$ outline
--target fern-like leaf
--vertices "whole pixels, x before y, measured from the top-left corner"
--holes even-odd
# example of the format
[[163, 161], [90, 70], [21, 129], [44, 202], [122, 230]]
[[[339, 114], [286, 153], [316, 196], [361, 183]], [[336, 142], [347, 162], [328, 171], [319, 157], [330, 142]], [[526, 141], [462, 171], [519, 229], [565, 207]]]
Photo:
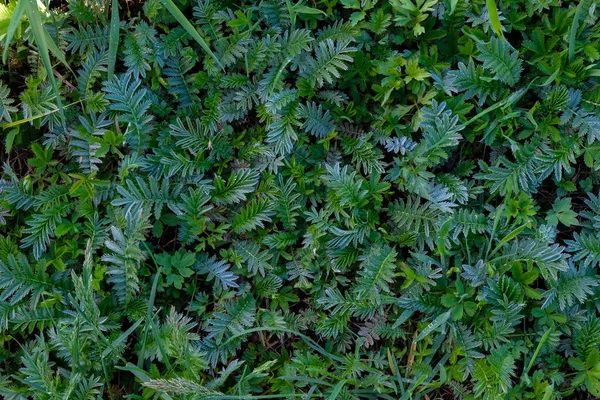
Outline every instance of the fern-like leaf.
[[246, 233], [259, 227], [264, 228], [265, 227], [264, 222], [271, 222], [271, 217], [274, 213], [271, 202], [267, 198], [263, 198], [251, 201], [238, 214], [233, 217], [233, 222], [232, 227], [234, 232], [239, 233]]
[[483, 105], [487, 99], [498, 100], [501, 94], [504, 90], [503, 85], [499, 80], [495, 80], [485, 72], [481, 65], [476, 66], [472, 59], [467, 65], [459, 61], [458, 70], [449, 71], [448, 75], [451, 82], [455, 86], [457, 90], [464, 92], [465, 99], [470, 99], [477, 96], [480, 105]]
[[124, 232], [119, 227], [111, 226], [112, 239], [105, 240], [105, 245], [108, 250], [102, 257], [102, 261], [109, 264], [106, 273], [109, 277], [107, 281], [113, 285], [114, 293], [118, 300], [123, 304], [129, 304], [140, 290], [138, 273], [140, 266], [140, 261], [144, 259], [144, 254], [140, 248], [137, 239], [130, 234], [126, 236]]
[[132, 73], [127, 73], [120, 76], [121, 77], [114, 76], [112, 81], [108, 81], [104, 83], [104, 90], [106, 94], [106, 99], [111, 101], [110, 109], [116, 112], [120, 112], [120, 121], [127, 124], [126, 139], [128, 144], [136, 149], [141, 150], [147, 146], [148, 139], [153, 128], [151, 124], [153, 116], [147, 113], [152, 103], [148, 97], [146, 89], [141, 87], [142, 83], [138, 78], [134, 78]]
[[12, 105], [15, 100], [8, 97], [10, 93], [10, 89], [2, 83], [0, 83], [0, 122], [3, 120], [10, 122], [12, 122], [12, 118], [10, 114], [15, 113], [19, 110]]
[[275, 153], [283, 155], [288, 154], [292, 149], [294, 144], [298, 139], [296, 128], [301, 125], [301, 124], [297, 118], [296, 113], [288, 108], [286, 108], [286, 111], [283, 116], [277, 115], [269, 125], [267, 131], [267, 137], [266, 142], [272, 144]]
[[341, 76], [339, 72], [347, 70], [349, 64], [353, 59], [351, 54], [358, 50], [354, 47], [350, 46], [350, 41], [335, 41], [328, 39], [319, 43], [315, 50], [315, 57], [309, 59], [301, 76], [306, 78], [311, 82], [313, 86], [322, 87], [325, 82], [332, 83]]
[[360, 278], [358, 278], [357, 283], [354, 289], [358, 299], [369, 298], [374, 298], [378, 305], [381, 301], [381, 294], [386, 293], [390, 291], [390, 285], [394, 280], [396, 269], [395, 263], [397, 255], [396, 251], [388, 246], [382, 248], [372, 247], [366, 255], [359, 257], [359, 261], [361, 261], [361, 269], [359, 272]]
[[273, 257], [266, 251], [261, 251], [258, 243], [246, 241], [242, 242], [234, 242], [234, 247], [237, 253], [244, 261], [247, 264], [250, 275], [254, 275], [258, 273], [264, 277], [266, 273], [271, 270], [270, 259]]
[[218, 312], [214, 312], [208, 322], [207, 333], [208, 331], [207, 339], [215, 339], [217, 344], [221, 342], [225, 335], [235, 335], [240, 333], [246, 328], [251, 327], [254, 323], [256, 316], [256, 302], [252, 296], [248, 295], [226, 305], [226, 313]]
[[583, 304], [593, 293], [594, 287], [598, 286], [598, 282], [596, 278], [585, 274], [585, 269], [578, 271], [575, 267], [571, 265], [568, 271], [561, 273], [557, 281], [550, 281], [551, 288], [543, 293], [545, 300], [542, 307], [547, 308], [557, 300], [561, 310], [565, 310], [567, 306], [570, 307], [577, 303]]
[[514, 374], [515, 370], [515, 361], [511, 353], [506, 347], [502, 347], [493, 351], [487, 358], [476, 361], [473, 376], [475, 384], [473, 389], [477, 397], [483, 396], [482, 398], [490, 399], [502, 398], [508, 391], [512, 384], [511, 378]]
[[600, 141], [600, 119], [595, 111], [587, 111], [580, 106], [582, 95], [581, 91], [572, 89], [568, 91], [569, 99], [565, 110], [561, 117], [561, 123], [565, 125], [569, 124], [572, 128], [576, 130], [581, 137], [586, 137], [589, 144]]
[[112, 205], [125, 207], [125, 215], [135, 215], [143, 210], [147, 212], [153, 212], [156, 219], [159, 219], [162, 213], [162, 209], [166, 206], [177, 215], [182, 213], [180, 206], [179, 199], [181, 189], [181, 185], [175, 185], [173, 189], [169, 191], [169, 180], [165, 178], [160, 186], [157, 180], [151, 179], [148, 183], [138, 176], [135, 182], [131, 180], [126, 180], [126, 186], [117, 186], [117, 191], [122, 197], [112, 201]]
[[524, 262], [537, 265], [540, 269], [544, 277], [548, 279], [557, 279], [558, 272], [563, 272], [568, 270], [568, 266], [567, 261], [568, 255], [564, 253], [564, 247], [557, 244], [549, 245], [537, 240], [524, 240], [514, 242], [510, 249], [504, 255], [505, 260], [503, 262], [511, 261]]
[[180, 103], [182, 107], [188, 107], [199, 101], [197, 94], [198, 89], [194, 84], [193, 75], [188, 72], [194, 68], [196, 61], [196, 55], [191, 48], [188, 48], [176, 56], [167, 59], [165, 68], [163, 72], [166, 77], [169, 84], [169, 91]]
[[476, 58], [483, 63], [484, 68], [488, 69], [493, 74], [493, 79], [498, 80], [513, 87], [519, 80], [522, 69], [522, 63], [518, 56], [518, 52], [512, 48], [508, 42], [504, 39], [492, 37], [488, 43], [479, 43], [477, 47], [480, 53]]
[[318, 105], [313, 102], [306, 104], [302, 104], [299, 106], [298, 117], [303, 120], [301, 127], [302, 129], [318, 138], [323, 138], [333, 131], [335, 127], [330, 114], [328, 110], [323, 110], [322, 105]]
[[31, 265], [23, 254], [20, 254], [16, 257], [11, 254], [5, 262], [0, 261], [0, 301], [7, 301], [13, 305], [22, 301], [23, 299], [28, 298], [30, 308], [35, 309], [45, 292], [53, 292], [55, 288], [55, 284], [46, 271], [45, 264]]
[[56, 227], [61, 221], [71, 207], [70, 203], [57, 203], [43, 210], [41, 214], [33, 214], [30, 218], [25, 221], [28, 227], [24, 229], [25, 237], [22, 241], [21, 248], [33, 247], [34, 258], [38, 259], [42, 256], [50, 242], [50, 240], [55, 234]]
[[574, 253], [573, 258], [574, 261], [581, 261], [584, 267], [591, 267], [593, 268], [600, 264], [600, 237], [593, 235], [584, 233], [580, 234], [576, 232], [573, 235], [573, 240], [566, 240], [567, 248], [567, 252]]
[[217, 261], [215, 257], [210, 257], [202, 260], [196, 264], [196, 268], [200, 274], [209, 274], [208, 280], [218, 280], [223, 290], [227, 290], [229, 288], [236, 288], [240, 286], [235, 282], [239, 277], [229, 270], [230, 265], [224, 261]]
[[250, 169], [245, 169], [231, 175], [226, 183], [220, 176], [216, 176], [213, 183], [214, 188], [211, 194], [212, 201], [216, 204], [225, 204], [238, 203], [246, 199], [246, 194], [251, 193], [258, 182], [259, 178], [258, 172]]

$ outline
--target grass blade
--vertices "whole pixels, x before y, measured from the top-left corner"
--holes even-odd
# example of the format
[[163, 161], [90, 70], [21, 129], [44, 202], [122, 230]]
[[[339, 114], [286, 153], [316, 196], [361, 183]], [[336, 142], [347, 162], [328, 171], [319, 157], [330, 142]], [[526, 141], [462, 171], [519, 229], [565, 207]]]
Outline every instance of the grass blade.
[[490, 257], [493, 255], [502, 248], [502, 246], [513, 239], [527, 227], [527, 224], [524, 224], [520, 226], [511, 231], [507, 236], [503, 238], [489, 255]]
[[55, 43], [54, 41], [46, 29], [42, 29], [43, 32], [46, 38], [46, 41], [49, 51], [64, 65], [73, 73], [73, 72], [65, 58], [63, 54]]
[[[25, 118], [11, 122], [2, 126], [2, 129], [6, 130], [6, 129], [10, 128], [29, 122], [36, 120], [55, 113], [60, 111], [61, 109], [55, 109], [43, 113], [35, 115], [31, 117]], [[75, 102], [66, 105], [62, 107], [62, 111], [63, 110], [72, 106], [80, 103], [84, 100], [86, 100], [86, 98], [75, 101]]]
[[420, 341], [426, 337], [435, 330], [442, 325], [449, 319], [451, 315], [451, 311], [447, 311], [447, 312], [440, 315], [427, 326], [418, 336], [415, 341], [416, 342]]
[[288, 11], [290, 15], [291, 25], [292, 27], [295, 26], [296, 18], [296, 14], [292, 4], [290, 0], [286, 0], [286, 3]]
[[[20, 23], [23, 14], [29, 11], [29, 7], [34, 7], [37, 12], [38, 17], [39, 15], [39, 10], [37, 5], [34, 1], [32, 6], [29, 0], [19, 0], [19, 1], [12, 13], [7, 32], [3, 54], [3, 63], [6, 63], [10, 43]], [[70, 67], [64, 56], [51, 37], [46, 29], [42, 29], [43, 33], [45, 37], [48, 50], [54, 54], [56, 58], [60, 61], [72, 72], [73, 72]], [[31, 24], [31, 18], [28, 16]]]
[[346, 361], [341, 357], [336, 355], [329, 352], [323, 348], [316, 342], [312, 339], [305, 335], [295, 330], [285, 328], [275, 327], [258, 327], [238, 332], [237, 334], [233, 335], [222, 344], [223, 347], [230, 343], [237, 338], [253, 333], [258, 332], [264, 331], [271, 332], [283, 332], [291, 334], [297, 336], [305, 342], [309, 346], [314, 350], [334, 361], [342, 362]]
[[108, 58], [107, 79], [111, 80], [114, 73], [117, 57], [119, 41], [120, 29], [119, 9], [118, 0], [113, 0], [112, 4], [109, 41]]
[[347, 381], [347, 379], [345, 379], [341, 381], [336, 385], [331, 393], [327, 399], [328, 400], [333, 400], [337, 399], [339, 394], [346, 383]]
[[541, 349], [550, 336], [554, 330], [554, 327], [549, 327], [543, 335], [538, 344], [535, 351], [524, 372], [524, 375], [528, 374], [528, 373], [532, 367]]
[[581, 11], [581, 3], [577, 5], [573, 18], [572, 24], [569, 31], [568, 55], [568, 60], [571, 61], [574, 59], [575, 51], [575, 43], [577, 35], [577, 31], [579, 30], [579, 22]]
[[14, 10], [10, 20], [5, 40], [5, 44], [2, 58], [5, 65], [8, 57], [9, 46], [12, 39], [20, 23], [22, 17], [28, 4], [29, 4], [29, 0], [19, 0]]
[[546, 388], [543, 398], [541, 399], [544, 400], [549, 400], [551, 399], [554, 392], [554, 387], [555, 386], [551, 385]]
[[[159, 335], [159, 327], [155, 324], [154, 317], [152, 313], [159, 277], [160, 277], [161, 269], [153, 253], [145, 241], [143, 245], [153, 261], [157, 269], [152, 288], [150, 302], [149, 301], [148, 314], [146, 320], [146, 324], [149, 324], [156, 342], [163, 361], [168, 368], [171, 369], [171, 365]], [[138, 360], [138, 365], [143, 365], [143, 356], [145, 349], [145, 345], [147, 338], [147, 325], [144, 330], [144, 341], [141, 356]]]
[[115, 348], [117, 346], [126, 340], [135, 329], [140, 325], [143, 320], [143, 318], [141, 318], [133, 324], [128, 330], [124, 332], [115, 340], [110, 343], [110, 346], [105, 349], [102, 353], [102, 358], [106, 358]]
[[[124, 366], [117, 366], [116, 369], [130, 372], [143, 382], [149, 382], [152, 380], [147, 374], [144, 370], [136, 366], [131, 363], [128, 363]], [[161, 393], [161, 397], [166, 400], [173, 400], [171, 396], [166, 393]]]
[[211, 50], [207, 44], [194, 27], [191, 23], [179, 9], [172, 0], [160, 0], [161, 2], [173, 16], [178, 22], [194, 39], [214, 60], [219, 67], [224, 70], [224, 68], [216, 56]]
[[392, 352], [391, 353], [390, 348], [388, 348], [387, 351], [388, 362], [393, 375], [395, 375], [396, 379], [398, 383], [398, 387], [400, 390], [400, 394], [404, 395], [405, 394], [405, 390], [403, 380], [400, 374], [400, 372], [396, 358]]
[[486, 4], [488, 11], [491, 24], [494, 31], [499, 38], [504, 38], [503, 33], [495, 0], [486, 0]]
[[33, 36], [38, 49], [39, 55], [46, 71], [54, 92], [55, 92], [57, 104], [63, 124], [65, 123], [65, 118], [57, 82], [54, 76], [49, 51], [47, 40], [48, 37], [42, 22], [36, 0], [28, 0], [27, 6], [25, 7], [25, 11], [30, 23]]
[[153, 283], [150, 296], [148, 307], [147, 320], [146, 319], [147, 324], [144, 328], [144, 332], [142, 342], [142, 346], [140, 354], [138, 360], [138, 367], [142, 368], [145, 357], [145, 348], [148, 334], [148, 330], [153, 323], [153, 310], [156, 294], [158, 282], [160, 275], [162, 267], [158, 267]]

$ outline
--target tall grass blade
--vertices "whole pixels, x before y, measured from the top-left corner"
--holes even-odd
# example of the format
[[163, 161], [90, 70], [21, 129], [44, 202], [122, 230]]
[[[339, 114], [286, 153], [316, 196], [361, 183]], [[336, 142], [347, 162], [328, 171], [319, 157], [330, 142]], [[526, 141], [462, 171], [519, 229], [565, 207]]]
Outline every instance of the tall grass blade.
[[204, 40], [197, 31], [191, 23], [179, 9], [172, 0], [160, 0], [161, 2], [173, 16], [178, 22], [194, 39], [214, 60], [219, 67], [224, 70], [223, 66]]
[[43, 32], [46, 39], [46, 41], [49, 51], [64, 65], [72, 72], [73, 72], [65, 58], [62, 51], [60, 51], [60, 50], [46, 29], [42, 29]]
[[[24, 14], [33, 11], [28, 8], [33, 6], [39, 17], [39, 10], [36, 3], [31, 4], [30, 0], [19, 0], [19, 1], [13, 11], [11, 17], [7, 30], [2, 58], [3, 58], [3, 63], [6, 63], [11, 40], [19, 26], [21, 18]], [[60, 61], [72, 72], [70, 67], [63, 54], [45, 29], [42, 30], [45, 37], [48, 50], [54, 54], [56, 58]], [[37, 39], [34, 35], [34, 38], [37, 44]], [[30, 21], [31, 23], [31, 18], [29, 18], [29, 14], [27, 14]]]
[[29, 4], [29, 0], [19, 0], [14, 10], [10, 20], [5, 40], [4, 49], [2, 59], [5, 65], [8, 57], [9, 47], [11, 41], [20, 23], [22, 17], [28, 4]]
[[28, 0], [27, 6], [25, 7], [25, 11], [30, 23], [33, 36], [38, 49], [39, 55], [46, 70], [49, 79], [56, 96], [57, 105], [59, 109], [59, 114], [64, 125], [65, 123], [65, 118], [57, 82], [53, 73], [53, 69], [50, 58], [47, 39], [48, 37], [42, 22], [38, 7], [35, 0]]
[[579, 3], [576, 8], [574, 13], [573, 20], [569, 32], [568, 55], [568, 60], [571, 61], [574, 59], [575, 51], [575, 43], [577, 35], [577, 31], [579, 30], [579, 20], [581, 16], [582, 3]]
[[337, 399], [339, 394], [346, 383], [347, 381], [347, 379], [343, 379], [345, 380], [340, 381], [334, 388], [330, 395], [328, 396], [327, 400], [333, 400]]
[[151, 291], [148, 307], [147, 319], [146, 320], [147, 324], [144, 328], [144, 332], [142, 342], [142, 346], [140, 354], [138, 360], [138, 367], [142, 368], [145, 357], [145, 350], [148, 332], [148, 331], [153, 324], [153, 311], [157, 288], [160, 275], [162, 267], [159, 267], [155, 275]]
[[486, 4], [492, 28], [496, 34], [500, 38], [504, 38], [503, 33], [495, 0], [486, 0]]
[[538, 344], [535, 351], [524, 372], [525, 375], [529, 372], [533, 365], [543, 346], [550, 336], [554, 330], [554, 327], [549, 327], [543, 335]]
[[119, 41], [120, 28], [119, 9], [118, 0], [113, 0], [112, 5], [110, 27], [109, 45], [108, 54], [107, 80], [111, 80], [114, 73], [117, 58]]
[[[42, 118], [60, 111], [62, 109], [55, 109], [46, 112], [29, 117], [14, 121], [3, 125], [2, 129], [6, 130], [6, 129], [15, 127], [16, 126]], [[88, 98], [84, 98], [63, 106], [62, 110], [66, 109], [74, 105], [81, 103]]]
[[110, 346], [105, 349], [102, 353], [102, 357], [104, 358], [108, 357], [115, 348], [117, 347], [126, 340], [137, 327], [143, 322], [143, 318], [141, 318], [135, 322], [128, 330], [124, 332], [115, 340], [111, 342]]

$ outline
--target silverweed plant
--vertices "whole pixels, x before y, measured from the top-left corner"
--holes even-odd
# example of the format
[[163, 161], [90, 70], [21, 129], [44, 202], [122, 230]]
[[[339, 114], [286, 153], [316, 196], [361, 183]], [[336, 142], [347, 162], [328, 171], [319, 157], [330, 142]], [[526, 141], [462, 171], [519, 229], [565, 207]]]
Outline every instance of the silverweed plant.
[[600, 3], [592, 0], [10, 0], [0, 5], [0, 39], [3, 55], [0, 77], [1, 182], [0, 186], [0, 397], [10, 400], [124, 399], [203, 400], [233, 399], [542, 400], [600, 398], [600, 15]]

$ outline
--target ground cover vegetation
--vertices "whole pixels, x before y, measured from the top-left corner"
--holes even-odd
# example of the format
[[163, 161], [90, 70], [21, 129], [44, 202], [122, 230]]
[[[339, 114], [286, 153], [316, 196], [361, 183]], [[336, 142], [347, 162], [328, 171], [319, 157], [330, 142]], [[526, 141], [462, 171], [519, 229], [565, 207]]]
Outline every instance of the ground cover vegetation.
[[600, 294], [598, 271], [600, 261], [600, 27], [597, 1], [521, 0], [145, 0], [12, 0], [0, 5], [2, 167], [0, 187], [0, 394], [5, 399], [255, 399], [263, 398], [336, 399], [588, 399], [600, 397]]

